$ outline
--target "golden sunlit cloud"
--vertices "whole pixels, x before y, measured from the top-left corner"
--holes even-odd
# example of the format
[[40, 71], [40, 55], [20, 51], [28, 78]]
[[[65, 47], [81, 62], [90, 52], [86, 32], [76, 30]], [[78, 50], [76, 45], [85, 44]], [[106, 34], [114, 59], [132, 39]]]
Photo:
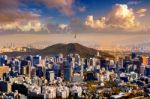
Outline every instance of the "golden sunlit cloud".
[[[21, 32], [31, 32], [29, 31], [36, 32], [45, 32], [57, 33], [61, 31], [61, 33], [71, 32], [75, 32], [82, 33], [82, 32], [87, 33], [92, 32], [105, 32], [109, 31], [112, 32], [120, 30], [126, 32], [146, 31], [150, 30], [149, 26], [144, 24], [137, 19], [144, 17], [147, 10], [148, 9], [142, 8], [137, 11], [135, 11], [131, 8], [129, 8], [127, 4], [116, 4], [113, 6], [111, 11], [104, 16], [100, 17], [101, 18], [96, 18], [92, 15], [88, 15], [83, 22], [82, 18], [81, 18], [74, 20], [67, 23], [69, 24], [63, 24], [62, 22], [64, 21], [63, 18], [57, 23], [49, 21], [48, 17], [52, 18], [51, 17], [42, 15], [43, 12], [33, 10], [28, 10], [20, 9], [19, 5], [22, 5], [22, 1], [18, 0], [1, 0], [0, 3], [0, 31], [10, 31], [11, 33], [11, 30], [15, 32], [17, 31]], [[67, 17], [68, 21], [71, 19], [75, 18], [75, 14], [74, 11], [78, 11], [83, 13], [87, 10], [85, 5], [75, 5], [75, 0], [26, 0], [31, 3], [31, 1], [35, 4], [39, 4], [39, 3], [49, 9], [53, 9], [57, 10], [63, 14], [65, 15], [61, 17]], [[47, 17], [48, 21], [44, 21]], [[54, 16], [54, 18], [57, 17], [58, 16]], [[24, 5], [27, 6], [27, 4]]]
[[[0, 29], [3, 30], [14, 30], [26, 32], [31, 31], [37, 32], [42, 30], [41, 29], [43, 28], [42, 22], [40, 20], [38, 15], [34, 13], [19, 12], [15, 12], [11, 14], [11, 13], [6, 14], [2, 13], [0, 13]], [[3, 17], [4, 16], [6, 17]]]
[[0, 13], [1, 11], [0, 16], [0, 29], [4, 31], [10, 30], [9, 31], [13, 30], [16, 31], [21, 31], [25, 32], [32, 31], [37, 32], [42, 30], [43, 26], [42, 21], [41, 23], [39, 16], [40, 18], [40, 15], [36, 13], [32, 12], [28, 12], [20, 10], [18, 6], [19, 6], [19, 0], [12, 0], [14, 1], [8, 0], [2, 0], [4, 1], [0, 1]]
[[107, 23], [107, 25], [109, 25], [115, 28], [130, 29], [134, 29], [138, 27], [139, 26], [139, 22], [134, 18], [136, 17], [133, 11], [134, 10], [130, 8], [129, 9], [127, 5], [123, 4], [117, 4], [113, 7], [112, 11], [108, 14]]
[[103, 17], [100, 19], [94, 20], [93, 16], [87, 16], [85, 23], [85, 25], [90, 27], [93, 28], [97, 29], [101, 29], [105, 27], [106, 21], [105, 17]]
[[135, 13], [137, 13], [139, 17], [141, 17], [145, 16], [145, 14], [147, 11], [147, 9], [143, 8], [141, 9], [140, 9]]
[[134, 31], [138, 29], [137, 28], [141, 25], [140, 24], [136, 19], [136, 17], [132, 9], [128, 8], [128, 6], [124, 4], [116, 4], [108, 14], [106, 17], [103, 17], [99, 19], [94, 20], [93, 16], [87, 16], [86, 20], [85, 21], [85, 25], [91, 27], [91, 28], [100, 29], [112, 28], [117, 29], [115, 28], [121, 29]]

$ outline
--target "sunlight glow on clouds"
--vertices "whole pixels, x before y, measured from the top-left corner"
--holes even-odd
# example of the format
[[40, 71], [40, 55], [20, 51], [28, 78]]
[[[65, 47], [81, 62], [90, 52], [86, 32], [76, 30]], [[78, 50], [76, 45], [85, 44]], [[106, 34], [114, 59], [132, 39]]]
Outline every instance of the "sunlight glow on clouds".
[[41, 16], [38, 14], [33, 12], [29, 12], [23, 11], [18, 8], [19, 6], [19, 0], [12, 0], [14, 1], [8, 0], [3, 0], [3, 1], [1, 0], [0, 3], [0, 29], [4, 31], [8, 31], [6, 30], [12, 31], [10, 30], [21, 31], [26, 32], [30, 31], [34, 31], [36, 32], [41, 31], [43, 25], [42, 24], [42, 23], [39, 18]]
[[[95, 19], [95, 21], [93, 17], [95, 16], [87, 16], [86, 20], [85, 21], [85, 25], [86, 25], [92, 28], [98, 29], [109, 28], [107, 29], [111, 28], [112, 30], [112, 28], [117, 29], [115, 28], [127, 30], [130, 29], [132, 31], [137, 30], [137, 29], [140, 25], [140, 21], [139, 23], [136, 19], [135, 12], [134, 14], [133, 9], [129, 8], [128, 7], [127, 5], [123, 4], [116, 4], [108, 14], [108, 15], [99, 19]], [[141, 12], [143, 13], [144, 11], [140, 11], [141, 14]]]
[[93, 16], [87, 16], [85, 23], [85, 25], [86, 25], [92, 28], [98, 29], [105, 28], [106, 23], [106, 19], [107, 18], [103, 17], [100, 19], [94, 20]]
[[147, 9], [141, 9], [139, 10], [135, 13], [132, 8], [127, 8], [129, 7], [125, 4], [115, 4], [117, 5], [113, 6], [112, 10], [107, 14], [107, 16], [97, 19], [92, 18], [95, 16], [87, 16], [86, 20], [85, 21], [85, 25], [95, 29], [101, 30], [104, 29], [109, 29], [113, 30], [117, 29], [121, 30], [120, 29], [128, 31], [144, 31], [146, 30], [147, 32], [149, 26], [144, 25], [144, 24], [139, 22], [136, 18], [138, 16], [143, 17], [141, 16], [145, 16], [145, 11], [146, 13]]
[[111, 27], [116, 27], [124, 29], [134, 29], [138, 27], [139, 23], [140, 22], [136, 21], [135, 17], [136, 17], [134, 14], [133, 10], [130, 8], [128, 8], [128, 6], [124, 4], [116, 4], [113, 8], [109, 15], [107, 24], [113, 26]]
[[[115, 4], [112, 8], [110, 12], [109, 12], [105, 15], [99, 18], [97, 18], [97, 16], [87, 13], [89, 8], [88, 6], [80, 4], [81, 3], [80, 1], [78, 5], [75, 5], [77, 0], [0, 0], [0, 32], [10, 31], [11, 34], [12, 30], [14, 32], [37, 32], [44, 33], [42, 32], [55, 33], [62, 33], [71, 32], [76, 33], [74, 32], [80, 33], [84, 32], [85, 33], [89, 33], [98, 32], [98, 33], [110, 31], [113, 33], [116, 31], [133, 32], [145, 31], [149, 31], [150, 29], [150, 25], [145, 25], [142, 21], [138, 20], [145, 17], [148, 10], [149, 9], [144, 7], [140, 8], [136, 11], [132, 8], [128, 7], [130, 4]], [[33, 7], [38, 6], [42, 8], [37, 8], [33, 9], [30, 5], [30, 3]], [[95, 9], [99, 16], [102, 13], [98, 13], [99, 9]], [[46, 21], [42, 20], [46, 18], [50, 20]], [[94, 11], [89, 12], [94, 14]], [[65, 18], [68, 20], [64, 22]], [[48, 18], [52, 18], [52, 16], [54, 20]], [[42, 4], [44, 7], [41, 7]], [[43, 14], [45, 14], [46, 13], [45, 17]], [[78, 12], [77, 14], [74, 12]], [[53, 14], [57, 14], [55, 15], [53, 16]], [[53, 21], [56, 21], [56, 23], [54, 22]], [[133, 3], [136, 4], [136, 2]], [[47, 10], [42, 10], [45, 9]], [[48, 12], [43, 12], [46, 11]], [[61, 15], [56, 15], [59, 14]], [[75, 19], [78, 18], [80, 19]]]
[[147, 9], [143, 8], [141, 9], [139, 9], [136, 13], [140, 16], [138, 17], [142, 17], [146, 15], [145, 14], [147, 11]]
[[[0, 20], [0, 29], [5, 30], [14, 30], [26, 32], [31, 31], [37, 32], [42, 30], [40, 29], [44, 28], [43, 27], [42, 23], [37, 16], [34, 15], [36, 14], [29, 14], [25, 15], [22, 13], [17, 16], [14, 15], [14, 16], [14, 19], [12, 19], [13, 16], [9, 19], [13, 21], [5, 21], [4, 23], [4, 19], [1, 18]], [[10, 17], [8, 17], [7, 20], [9, 20], [8, 18]], [[15, 17], [19, 17], [17, 18], [15, 18]], [[1, 22], [2, 19], [3, 22]], [[1, 17], [1, 13], [0, 15]]]

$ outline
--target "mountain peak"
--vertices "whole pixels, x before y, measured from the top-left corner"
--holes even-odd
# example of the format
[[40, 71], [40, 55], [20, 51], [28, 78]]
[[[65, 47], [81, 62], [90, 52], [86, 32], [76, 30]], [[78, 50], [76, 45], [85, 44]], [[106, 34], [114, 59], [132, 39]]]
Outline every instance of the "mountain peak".
[[[96, 56], [96, 55], [98, 51], [98, 50], [91, 48], [85, 46], [78, 43], [70, 43], [66, 44], [58, 43], [40, 50], [31, 50], [30, 52], [20, 53], [22, 52], [17, 52], [3, 53], [1, 54], [5, 54], [9, 56], [14, 55], [12, 56], [31, 55], [29, 54], [33, 55], [38, 54], [43, 56], [47, 56], [59, 54], [61, 53], [65, 56], [68, 54], [72, 53], [74, 54], [78, 54], [82, 57], [92, 57]], [[107, 53], [100, 51], [99, 51], [101, 56], [103, 56], [113, 58], [113, 56]]]

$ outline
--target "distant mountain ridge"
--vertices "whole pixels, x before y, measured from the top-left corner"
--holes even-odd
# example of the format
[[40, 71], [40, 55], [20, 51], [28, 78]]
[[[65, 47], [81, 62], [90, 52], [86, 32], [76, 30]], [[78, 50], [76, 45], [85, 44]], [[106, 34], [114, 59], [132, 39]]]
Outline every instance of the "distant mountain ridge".
[[[5, 55], [16, 57], [14, 56], [29, 55], [33, 55], [38, 54], [44, 56], [48, 56], [55, 55], [61, 53], [64, 55], [66, 55], [70, 53], [77, 54], [78, 54], [82, 57], [92, 57], [96, 56], [96, 55], [98, 51], [98, 50], [84, 46], [78, 43], [70, 43], [66, 44], [58, 43], [60, 44], [56, 44], [45, 48], [40, 50], [36, 49], [34, 49], [32, 48], [31, 50], [28, 48], [27, 52], [13, 52], [1, 53], [3, 54], [7, 54]], [[105, 52], [99, 51], [99, 52], [101, 56], [113, 58], [114, 56], [109, 54]]]

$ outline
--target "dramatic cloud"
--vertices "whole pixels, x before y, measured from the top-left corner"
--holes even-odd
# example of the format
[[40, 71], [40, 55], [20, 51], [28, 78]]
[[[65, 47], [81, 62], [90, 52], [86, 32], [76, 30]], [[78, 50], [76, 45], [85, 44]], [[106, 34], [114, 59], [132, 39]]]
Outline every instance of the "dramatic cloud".
[[135, 13], [137, 13], [139, 17], [141, 17], [145, 16], [145, 14], [147, 11], [147, 9], [143, 8], [139, 10]]
[[25, 32], [31, 31], [31, 30], [35, 32], [37, 32], [41, 30], [42, 28], [41, 29], [42, 25], [39, 21], [32, 21], [24, 22], [26, 21], [21, 21], [19, 22], [14, 22], [6, 24], [4, 24], [0, 25], [0, 29], [3, 30], [7, 31], [8, 30], [15, 30]]
[[[103, 29], [121, 29], [129, 31], [135, 31], [139, 30], [140, 23], [136, 20], [136, 17], [134, 11], [133, 13], [133, 9], [128, 8], [128, 6], [124, 4], [116, 4], [108, 14], [108, 15], [99, 19], [94, 19], [93, 16], [87, 16], [86, 20], [85, 21], [85, 25], [91, 27], [91, 28], [100, 29], [100, 30]], [[142, 13], [146, 11], [144, 10], [142, 11], [139, 12]]]
[[32, 12], [21, 11], [19, 8], [19, 4], [20, 4], [19, 0], [1, 0], [0, 3], [0, 30], [6, 31], [10, 30], [9, 31], [13, 30], [26, 32], [31, 31], [32, 31], [36, 32], [41, 31], [42, 27], [43, 27], [42, 23], [39, 18], [40, 16], [39, 14]]
[[94, 20], [93, 16], [87, 16], [85, 23], [85, 25], [90, 27], [93, 28], [98, 29], [105, 28], [106, 22], [106, 21], [105, 17], [103, 17], [100, 19]]
[[[148, 10], [144, 8], [137, 10], [139, 11], [132, 11], [134, 10], [130, 8], [129, 9], [127, 4], [117, 4], [113, 6], [111, 11], [105, 16], [98, 18], [93, 17], [95, 16], [90, 15], [86, 17], [84, 21], [79, 19], [75, 19], [75, 11], [79, 13], [87, 11], [86, 10], [86, 6], [81, 4], [76, 4], [75, 0], [0, 0], [0, 32], [8, 31], [11, 32], [11, 31], [18, 32], [41, 32], [46, 31], [50, 33], [63, 33], [70, 32], [77, 33], [86, 32], [84, 33], [91, 32], [97, 32], [101, 31], [103, 32], [120, 30], [127, 31], [139, 31], [143, 30], [145, 31], [149, 31], [150, 27], [150, 26], [146, 26], [137, 20], [138, 19], [144, 16], [147, 11]], [[42, 5], [47, 10], [52, 9], [58, 10], [58, 11], [66, 16], [71, 16], [70, 18], [66, 17], [69, 21], [71, 17], [72, 18], [71, 22], [68, 24], [60, 24], [60, 22], [56, 23], [52, 21], [51, 23], [51, 19], [52, 17], [49, 18], [50, 14], [42, 15], [45, 10], [44, 11]], [[28, 4], [31, 4], [32, 2], [35, 7], [41, 6], [39, 7], [39, 9], [32, 7], [34, 8], [29, 8]], [[54, 19], [58, 17], [56, 15], [56, 17], [52, 15]], [[64, 20], [60, 18], [61, 22]], [[137, 3], [135, 2], [131, 2], [135, 4]], [[45, 19], [49, 19], [47, 20], [45, 22]], [[36, 10], [40, 10], [39, 12]], [[41, 10], [40, 7], [42, 8]]]
[[32, 30], [36, 32], [41, 30], [43, 25], [42, 26], [42, 22], [39, 20], [38, 15], [34, 14], [34, 13], [18, 12], [15, 12], [11, 13], [0, 13], [0, 29], [5, 30], [16, 30], [14, 29], [26, 32]]
[[149, 26], [144, 25], [137, 20], [136, 17], [138, 17], [141, 13], [145, 13], [147, 11], [143, 9], [138, 10], [140, 11], [135, 12], [125, 4], [117, 4], [113, 6], [112, 9], [106, 16], [98, 18], [99, 19], [93, 18], [95, 17], [91, 15], [87, 16], [84, 22], [77, 18], [74, 18], [68, 25], [64, 24], [52, 25], [48, 25], [48, 30], [52, 32], [63, 33], [69, 32], [76, 33], [87, 33], [108, 32], [119, 32], [117, 31], [126, 32], [135, 32], [144, 31], [148, 31], [150, 28]]
[[140, 23], [135, 20], [135, 16], [133, 10], [129, 8], [128, 7], [127, 5], [117, 4], [113, 7], [113, 8], [111, 12], [109, 14], [107, 20], [107, 24], [111, 26], [116, 28], [129, 29], [134, 29], [138, 27], [139, 24]]
[[65, 15], [70, 16], [71, 16], [75, 13], [74, 12], [72, 8], [72, 5], [74, 1], [75, 0], [39, 0], [42, 2], [46, 5], [47, 5], [47, 7], [51, 8], [55, 8], [59, 10], [59, 11]]

